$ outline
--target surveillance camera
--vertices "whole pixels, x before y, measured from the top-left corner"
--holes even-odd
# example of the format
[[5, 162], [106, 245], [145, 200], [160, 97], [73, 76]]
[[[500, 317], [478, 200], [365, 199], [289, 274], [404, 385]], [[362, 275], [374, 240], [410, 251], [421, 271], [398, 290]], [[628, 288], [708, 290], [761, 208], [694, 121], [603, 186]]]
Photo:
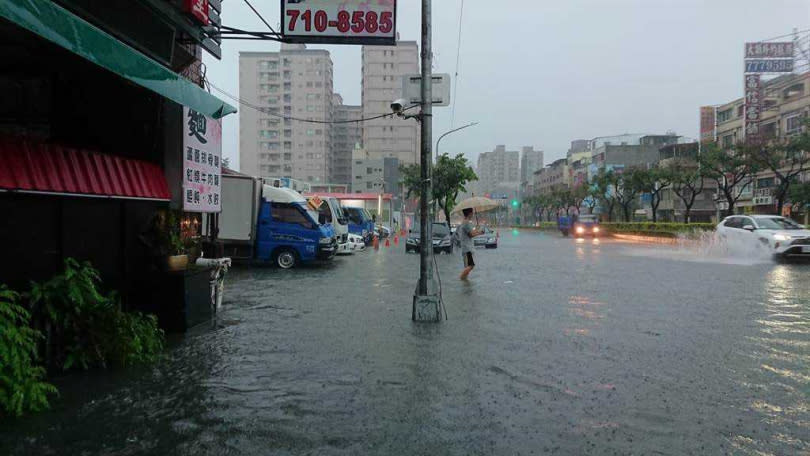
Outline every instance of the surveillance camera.
[[390, 106], [392, 111], [396, 114], [401, 115], [404, 109], [404, 106], [407, 104], [407, 100], [402, 98], [396, 100], [392, 102]]

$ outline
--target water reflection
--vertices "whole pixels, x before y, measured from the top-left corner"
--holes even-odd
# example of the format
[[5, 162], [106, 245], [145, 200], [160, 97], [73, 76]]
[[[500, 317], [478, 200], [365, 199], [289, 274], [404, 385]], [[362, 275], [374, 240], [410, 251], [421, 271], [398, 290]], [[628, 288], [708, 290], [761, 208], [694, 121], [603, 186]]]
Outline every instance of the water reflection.
[[[808, 297], [809, 288], [806, 268], [778, 265], [768, 272], [765, 278], [765, 300], [762, 311], [755, 320], [759, 335], [751, 338], [755, 348], [750, 355], [758, 368], [743, 385], [748, 389], [751, 399], [750, 410], [758, 414], [763, 425], [764, 435], [734, 435], [730, 442], [737, 450], [753, 454], [762, 454], [775, 441], [788, 450], [785, 454], [802, 454], [810, 448], [810, 407], [808, 407], [807, 394], [810, 389], [810, 353], [810, 303]], [[768, 432], [771, 428], [779, 431]]]

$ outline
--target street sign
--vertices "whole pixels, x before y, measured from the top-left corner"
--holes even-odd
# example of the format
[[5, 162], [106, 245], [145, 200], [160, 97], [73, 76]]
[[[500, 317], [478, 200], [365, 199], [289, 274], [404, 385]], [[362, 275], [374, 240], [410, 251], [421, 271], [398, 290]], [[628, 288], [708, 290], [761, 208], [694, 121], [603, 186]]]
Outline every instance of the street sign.
[[790, 59], [745, 59], [745, 73], [788, 73], [793, 72], [794, 66], [794, 61], [791, 57]]
[[222, 126], [221, 121], [210, 118], [187, 107], [183, 107], [184, 123], [182, 143], [183, 147], [183, 210], [187, 212], [216, 213], [221, 212], [221, 160]]
[[[432, 106], [449, 106], [450, 102], [451, 84], [451, 79], [449, 74], [433, 74], [431, 79], [432, 81]], [[406, 99], [411, 104], [421, 104], [421, 75], [417, 74], [409, 74], [402, 77], [402, 97]]]
[[794, 58], [794, 44], [791, 42], [750, 42], [745, 44], [745, 59], [758, 58]]
[[332, 0], [281, 0], [282, 35], [287, 42], [302, 43], [382, 45], [396, 45], [396, 0], [360, 1]]

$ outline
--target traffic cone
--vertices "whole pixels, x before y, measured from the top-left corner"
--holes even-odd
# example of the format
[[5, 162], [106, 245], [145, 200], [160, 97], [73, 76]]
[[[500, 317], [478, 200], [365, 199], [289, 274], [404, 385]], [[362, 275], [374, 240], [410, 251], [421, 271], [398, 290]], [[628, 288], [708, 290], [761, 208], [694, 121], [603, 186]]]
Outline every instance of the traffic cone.
[[385, 245], [386, 249], [388, 247], [390, 247], [390, 240], [387, 238], [386, 237]]
[[375, 250], [379, 250], [379, 241], [377, 236], [374, 236], [373, 239], [372, 244], [373, 242], [373, 247]]
[[394, 244], [397, 245], [398, 245], [398, 236], [394, 236]]

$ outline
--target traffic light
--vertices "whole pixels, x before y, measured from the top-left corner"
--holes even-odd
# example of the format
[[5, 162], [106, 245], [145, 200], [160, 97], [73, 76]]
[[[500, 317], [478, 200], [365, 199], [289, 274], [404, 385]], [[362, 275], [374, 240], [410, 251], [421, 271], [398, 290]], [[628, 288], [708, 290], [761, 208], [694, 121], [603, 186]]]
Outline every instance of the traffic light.
[[514, 199], [511, 202], [512, 207], [514, 208], [518, 208], [520, 203], [519, 202], [518, 200]]

